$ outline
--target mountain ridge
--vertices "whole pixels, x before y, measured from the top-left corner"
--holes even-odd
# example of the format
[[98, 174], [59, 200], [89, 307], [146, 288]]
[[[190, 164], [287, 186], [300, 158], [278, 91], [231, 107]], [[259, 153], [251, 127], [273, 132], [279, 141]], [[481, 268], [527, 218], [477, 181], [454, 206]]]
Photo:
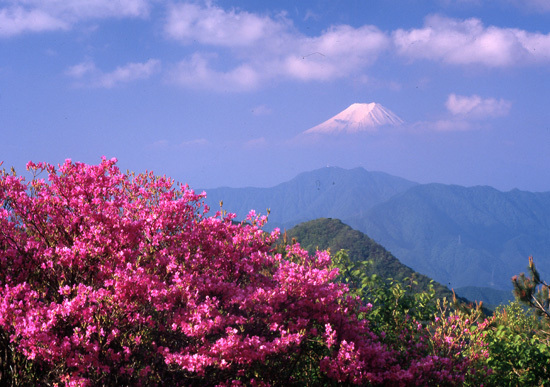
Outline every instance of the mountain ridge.
[[290, 228], [299, 223], [319, 218], [335, 218], [364, 233], [382, 245], [405, 265], [447, 286], [456, 288], [472, 286], [504, 290], [511, 289], [510, 277], [525, 270], [528, 256], [533, 255], [544, 278], [550, 275], [544, 268], [550, 266], [550, 192], [529, 192], [516, 189], [504, 192], [489, 186], [467, 187], [435, 183], [421, 184], [380, 172], [369, 172], [362, 168], [346, 169], [331, 167], [302, 173], [291, 180], [271, 188], [215, 189], [207, 191], [207, 202], [213, 209], [221, 199], [226, 210], [237, 213], [238, 219], [243, 219], [251, 209], [263, 213], [270, 208], [268, 227]]
[[[336, 218], [349, 217], [357, 213], [364, 213], [374, 205], [385, 201], [397, 193], [404, 191], [417, 183], [381, 172], [373, 171], [368, 171], [360, 167], [349, 169], [345, 169], [337, 167], [326, 167], [307, 172], [303, 172], [290, 180], [269, 188], [234, 188], [224, 187], [206, 190], [207, 194], [207, 203], [215, 209], [219, 202], [223, 201], [224, 208], [231, 212], [235, 212], [239, 218], [244, 218], [251, 209], [265, 214], [268, 208], [271, 210], [268, 227], [291, 227], [301, 222], [321, 217], [331, 217]], [[347, 188], [353, 186], [352, 190]]]
[[[310, 254], [314, 254], [317, 250], [325, 250], [329, 249], [332, 254], [342, 250], [346, 250], [351, 261], [371, 261], [372, 263], [368, 270], [367, 275], [376, 274], [385, 280], [391, 278], [403, 282], [407, 277], [410, 281], [413, 277], [418, 282], [417, 289], [425, 292], [432, 279], [416, 272], [402, 263], [381, 245], [377, 243], [367, 235], [345, 224], [340, 219], [320, 218], [299, 224], [284, 233], [288, 240], [296, 240], [302, 248], [306, 249]], [[447, 297], [449, 300], [452, 296], [451, 290], [434, 280], [433, 285], [438, 297]]]
[[[433, 183], [413, 187], [404, 194], [392, 198], [371, 211], [366, 217], [347, 219], [348, 224], [364, 232], [386, 247], [405, 264], [443, 283], [457, 287], [489, 285], [501, 289], [511, 288], [510, 277], [524, 270], [528, 256], [533, 255], [546, 262], [550, 256], [550, 193], [533, 193], [516, 190], [503, 192], [487, 186], [466, 187]], [[485, 278], [486, 284], [479, 283], [478, 278]]]

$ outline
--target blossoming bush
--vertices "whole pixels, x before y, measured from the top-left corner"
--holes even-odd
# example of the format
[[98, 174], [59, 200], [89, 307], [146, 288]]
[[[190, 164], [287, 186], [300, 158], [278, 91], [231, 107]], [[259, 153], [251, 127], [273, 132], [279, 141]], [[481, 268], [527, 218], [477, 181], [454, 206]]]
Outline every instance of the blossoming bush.
[[168, 179], [148, 174], [121, 174], [114, 160], [104, 160], [97, 166], [68, 161], [58, 167], [43, 163], [28, 163], [31, 181], [3, 171], [0, 181], [0, 384], [17, 385], [271, 385], [332, 385], [336, 383], [374, 385], [454, 384], [463, 380], [456, 362], [468, 360], [453, 352], [434, 357], [424, 327], [412, 320], [390, 336], [406, 338], [408, 351], [396, 347], [382, 331], [372, 330], [368, 318], [371, 306], [337, 279], [339, 272], [326, 251], [311, 256], [295, 244], [278, 253], [274, 247], [279, 231], [268, 234], [261, 229], [267, 218], [250, 214], [245, 223], [236, 223], [233, 215], [219, 212], [209, 217], [201, 195]]
[[[338, 271], [329, 269], [330, 259], [326, 252], [310, 257], [296, 245], [287, 254], [294, 259], [282, 260], [281, 255], [271, 254], [271, 245], [278, 235], [264, 233], [260, 227], [266, 219], [250, 214], [247, 224], [234, 224], [232, 214], [206, 217], [202, 197], [185, 187], [174, 188], [174, 181], [151, 174], [127, 175], [120, 173], [113, 160], [104, 160], [94, 167], [68, 161], [57, 170], [53, 165], [28, 163], [28, 168], [35, 176], [29, 183], [14, 174], [3, 173], [0, 183], [0, 341], [5, 349], [1, 366], [2, 378], [13, 384], [57, 382], [72, 385], [120, 384], [214, 384], [235, 381], [249, 381], [273, 383], [299, 382], [304, 378], [331, 378], [358, 382], [376, 378], [389, 355], [364, 323], [357, 320], [353, 312], [361, 308], [356, 299], [345, 296], [346, 287], [332, 282]], [[47, 173], [48, 182], [39, 177]]]
[[369, 262], [352, 262], [345, 251], [338, 251], [333, 258], [333, 265], [339, 268], [339, 275], [337, 279], [350, 287], [350, 292], [357, 295], [372, 307], [368, 314], [361, 316], [369, 321], [369, 327], [392, 352], [395, 364], [401, 369], [406, 370], [408, 378], [402, 377], [400, 383], [407, 385], [443, 385], [480, 386], [492, 371], [487, 365], [488, 352], [484, 340], [489, 321], [482, 319], [481, 304], [476, 307], [460, 304], [454, 296], [452, 303], [445, 299], [436, 299], [433, 286], [422, 292], [415, 291], [414, 287], [418, 285], [414, 278], [405, 279], [403, 283], [390, 278], [385, 280], [376, 275], [368, 275], [365, 267]]

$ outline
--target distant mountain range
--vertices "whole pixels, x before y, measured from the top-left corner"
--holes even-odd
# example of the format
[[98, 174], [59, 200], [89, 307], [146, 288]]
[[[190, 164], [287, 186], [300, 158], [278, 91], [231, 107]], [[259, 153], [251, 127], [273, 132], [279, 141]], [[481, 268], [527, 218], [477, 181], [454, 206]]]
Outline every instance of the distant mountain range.
[[510, 277], [525, 270], [528, 256], [533, 255], [544, 274], [550, 273], [546, 268], [550, 262], [550, 193], [533, 193], [516, 190], [504, 193], [487, 186], [467, 187], [438, 184], [428, 184], [413, 187], [408, 191], [372, 208], [368, 215], [346, 218], [347, 223], [366, 233], [387, 248], [405, 264], [444, 283], [455, 287], [470, 286], [483, 286], [504, 289], [511, 287]]
[[420, 184], [379, 172], [370, 172], [360, 168], [346, 170], [333, 166], [301, 174], [291, 180], [271, 188], [220, 188], [207, 190], [207, 201], [214, 210], [219, 207], [219, 200], [224, 202], [223, 208], [242, 218], [252, 209], [264, 213], [270, 208], [269, 227], [290, 228], [298, 223], [323, 217], [336, 218], [364, 233], [385, 247], [405, 265], [450, 287], [482, 287], [505, 290], [511, 289], [510, 277], [525, 270], [528, 256], [533, 255], [542, 275], [550, 278], [550, 231], [550, 192], [535, 193], [516, 190], [504, 192], [485, 186], [468, 187], [438, 184]]
[[271, 188], [229, 188], [225, 187], [207, 190], [207, 202], [213, 208], [218, 208], [221, 200], [225, 209], [235, 213], [242, 219], [251, 209], [265, 214], [267, 209], [272, 210], [269, 219], [269, 227], [289, 228], [299, 223], [323, 217], [329, 217], [341, 219], [361, 219], [371, 208], [388, 200], [398, 194], [404, 192], [417, 184], [410, 181], [381, 172], [369, 172], [361, 168], [357, 168], [349, 170], [333, 167], [328, 167], [300, 174], [291, 180]]

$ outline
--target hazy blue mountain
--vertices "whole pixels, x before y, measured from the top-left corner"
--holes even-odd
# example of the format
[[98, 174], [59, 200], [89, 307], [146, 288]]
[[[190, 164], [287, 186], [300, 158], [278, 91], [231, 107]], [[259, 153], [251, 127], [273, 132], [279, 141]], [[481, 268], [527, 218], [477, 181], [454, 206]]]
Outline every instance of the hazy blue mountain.
[[369, 172], [362, 168], [347, 170], [335, 167], [327, 167], [309, 172], [303, 173], [291, 180], [271, 188], [219, 188], [206, 190], [207, 194], [207, 203], [214, 209], [219, 209], [219, 202], [223, 200], [223, 209], [236, 213], [239, 219], [244, 218], [251, 209], [266, 215], [266, 210], [270, 208], [269, 227], [291, 227], [301, 222], [322, 217], [346, 218], [353, 217], [361, 217], [374, 206], [383, 202], [417, 184], [410, 181], [380, 172]]
[[465, 298], [472, 301], [483, 301], [484, 305], [489, 309], [494, 310], [496, 306], [501, 305], [505, 305], [514, 300], [514, 296], [512, 290], [502, 290], [494, 289], [486, 287], [464, 287], [455, 289], [456, 294], [461, 297]]
[[502, 192], [487, 186], [468, 187], [438, 184], [420, 184], [379, 172], [369, 172], [361, 168], [349, 170], [331, 167], [300, 174], [290, 181], [271, 188], [222, 188], [207, 190], [207, 202], [216, 210], [221, 199], [224, 203], [224, 209], [236, 213], [241, 219], [252, 209], [264, 213], [270, 208], [269, 227], [289, 228], [299, 223], [319, 218], [336, 218], [366, 234], [387, 249], [404, 264], [416, 271], [426, 275], [447, 286], [456, 288], [471, 286], [505, 290], [511, 289], [510, 277], [525, 270], [528, 256], [533, 255], [542, 275], [550, 280], [550, 193], [532, 193], [517, 190]]
[[528, 255], [533, 255], [543, 275], [550, 273], [545, 269], [550, 261], [550, 193], [534, 193], [518, 191], [502, 192], [490, 187], [464, 187], [452, 185], [428, 184], [413, 187], [404, 193], [374, 207], [364, 216], [347, 219], [347, 223], [366, 233], [389, 250], [405, 264], [451, 287], [482, 286], [506, 289], [511, 287], [510, 277], [526, 269]]

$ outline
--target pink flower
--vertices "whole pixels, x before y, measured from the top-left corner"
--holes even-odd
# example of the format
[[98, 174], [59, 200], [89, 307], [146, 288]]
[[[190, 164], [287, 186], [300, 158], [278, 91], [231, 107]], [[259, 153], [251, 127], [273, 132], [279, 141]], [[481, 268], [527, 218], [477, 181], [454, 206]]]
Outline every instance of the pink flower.
[[[153, 385], [164, 381], [187, 384], [222, 385], [281, 385], [281, 375], [297, 378], [304, 376], [292, 368], [306, 357], [318, 374], [346, 384], [430, 384], [446, 384], [451, 378], [460, 379], [456, 358], [463, 361], [460, 344], [449, 356], [430, 357], [425, 342], [418, 338], [427, 331], [418, 323], [418, 332], [400, 331], [403, 344], [412, 352], [406, 356], [386, 345], [386, 333], [376, 335], [359, 315], [369, 313], [374, 306], [350, 295], [347, 286], [337, 282], [338, 270], [332, 267], [330, 253], [321, 251], [312, 256], [297, 244], [287, 246], [284, 254], [273, 252], [280, 230], [268, 234], [261, 229], [268, 219], [252, 211], [244, 223], [235, 223], [236, 215], [219, 212], [208, 217], [204, 197], [166, 177], [157, 177], [153, 173], [121, 174], [115, 160], [103, 158], [98, 166], [69, 161], [59, 166], [29, 162], [27, 167], [33, 175], [48, 174], [48, 181], [35, 178], [28, 183], [23, 178], [0, 173], [0, 270], [0, 334], [10, 339], [10, 348], [17, 356], [44, 370], [37, 384], [96, 385]], [[434, 348], [445, 348], [443, 342], [454, 343], [454, 336], [443, 333], [433, 338]], [[289, 379], [295, 386], [306, 381]], [[437, 378], [433, 370], [443, 370]]]

